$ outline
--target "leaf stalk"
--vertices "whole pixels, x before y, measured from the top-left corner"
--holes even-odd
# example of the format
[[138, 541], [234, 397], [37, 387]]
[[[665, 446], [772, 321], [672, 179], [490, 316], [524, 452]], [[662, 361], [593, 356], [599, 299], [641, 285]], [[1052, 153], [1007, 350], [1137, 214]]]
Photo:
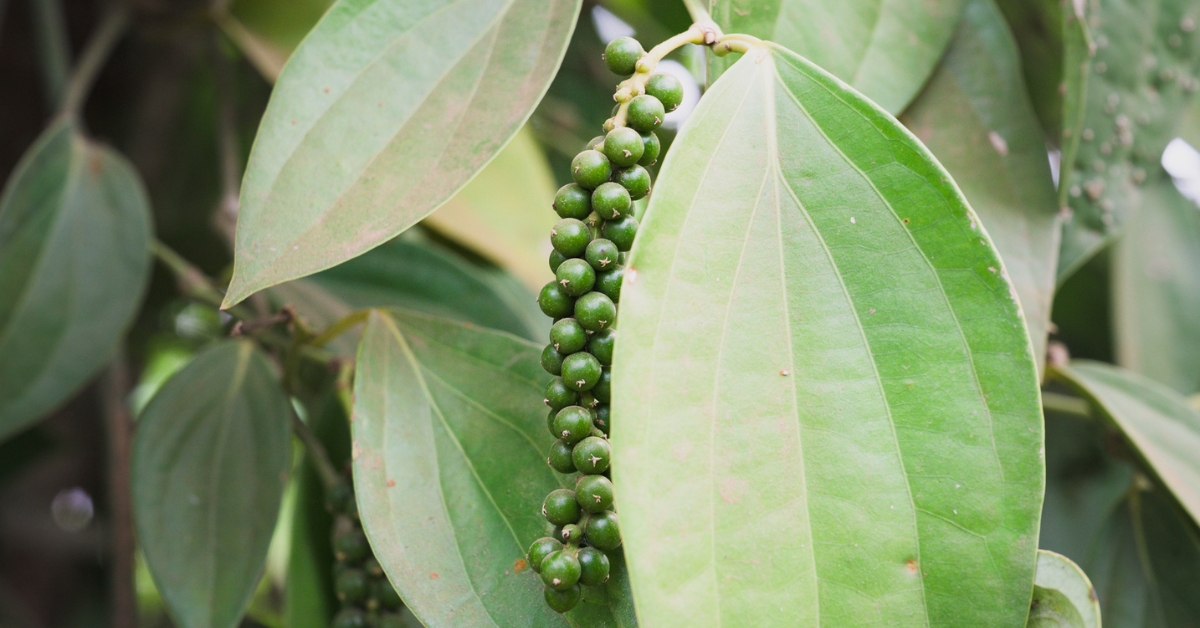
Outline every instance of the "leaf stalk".
[[78, 62], [67, 83], [60, 107], [60, 115], [78, 117], [95, 80], [129, 23], [128, 9], [123, 2], [116, 2], [106, 14], [82, 53]]

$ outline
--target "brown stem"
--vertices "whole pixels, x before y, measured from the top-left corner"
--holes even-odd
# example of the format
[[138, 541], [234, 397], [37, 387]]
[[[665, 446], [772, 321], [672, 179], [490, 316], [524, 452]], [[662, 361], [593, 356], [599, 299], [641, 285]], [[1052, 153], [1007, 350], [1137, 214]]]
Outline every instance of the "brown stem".
[[110, 364], [104, 378], [102, 391], [108, 440], [108, 484], [111, 536], [111, 627], [116, 628], [136, 628], [137, 612], [134, 579], [134, 559], [135, 547], [132, 514], [131, 479], [131, 459], [133, 421], [125, 400], [131, 388], [128, 366], [122, 351]]

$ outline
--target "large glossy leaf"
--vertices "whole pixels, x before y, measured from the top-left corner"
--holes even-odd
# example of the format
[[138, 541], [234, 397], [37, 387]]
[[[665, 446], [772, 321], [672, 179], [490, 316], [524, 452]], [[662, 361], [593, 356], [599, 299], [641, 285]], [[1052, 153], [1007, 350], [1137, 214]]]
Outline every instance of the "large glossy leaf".
[[[955, 31], [964, 0], [942, 0], [935, 2], [916, 0], [896, 0], [889, 2], [874, 0], [712, 0], [712, 16], [726, 33], [742, 33], [774, 41], [802, 55], [860, 91], [893, 114], [898, 114], [914, 98], [933, 71]], [[733, 57], [713, 58], [710, 64], [712, 80], [733, 62]]]
[[[539, 511], [544, 495], [571, 482], [545, 465], [545, 453], [554, 441], [546, 428], [546, 410], [540, 399], [549, 376], [540, 368], [538, 346], [503, 333], [400, 311], [373, 311], [358, 355], [352, 428], [355, 484], [364, 528], [381, 564], [415, 615], [428, 627], [587, 626], [631, 625], [614, 618], [606, 605], [582, 604], [564, 618], [550, 610], [543, 601], [541, 580], [525, 566], [524, 554], [531, 542], [552, 530]], [[624, 578], [614, 577], [608, 587], [619, 589]]]
[[553, 277], [547, 261], [551, 248], [549, 234], [558, 217], [550, 207], [555, 191], [554, 180], [545, 156], [530, 130], [521, 131], [474, 180], [423, 222], [430, 227], [515, 274], [531, 289], [538, 290]]
[[1036, 568], [1035, 584], [1029, 617], [1026, 624], [1027, 628], [1101, 628], [1101, 613], [1095, 591], [1085, 573], [1067, 557], [1047, 550], [1039, 550]]
[[1138, 374], [1098, 362], [1075, 360], [1067, 367], [1056, 368], [1056, 372], [1093, 402], [1108, 419], [1121, 431], [1147, 464], [1172, 493], [1194, 520], [1200, 521], [1200, 414], [1189, 405], [1185, 397], [1163, 385]]
[[1062, 176], [1072, 213], [1065, 224], [1058, 274], [1064, 277], [1103, 246], [1110, 237], [1119, 231], [1142, 204], [1142, 186], [1155, 170], [1181, 114], [1200, 83], [1196, 76], [1200, 68], [1200, 47], [1195, 31], [1200, 15], [1200, 3], [1195, 0], [1089, 0], [1087, 18], [1097, 51], [1086, 80], [1086, 111], [1074, 159], [1062, 162]]
[[236, 303], [256, 290], [333, 266], [383, 243], [430, 213], [468, 182], [521, 127], [553, 78], [575, 23], [581, 0], [339, 0], [290, 58], [276, 85], [253, 147], [243, 184], [236, 242], [235, 271], [225, 302]]
[[1020, 61], [1014, 41], [1003, 18], [991, 0], [968, 0], [960, 27], [937, 71], [919, 97], [901, 118], [951, 173], [992, 237], [1010, 280], [1016, 289], [1039, 363], [1044, 355], [1052, 299], [1055, 285], [1060, 228], [1054, 187], [1041, 130], [1023, 84]]
[[1180, 393], [1189, 394], [1200, 391], [1200, 277], [1196, 272], [1200, 267], [1200, 212], [1195, 203], [1181, 195], [1166, 173], [1159, 171], [1152, 181], [1147, 183], [1141, 208], [1131, 219], [1125, 232], [1115, 245], [1113, 288], [1113, 301], [1116, 353], [1121, 365], [1170, 386]]
[[69, 121], [52, 125], [27, 152], [7, 183], [0, 201], [0, 357], [0, 440], [25, 427], [75, 394], [107, 362], [138, 311], [150, 268], [149, 243], [151, 229], [148, 202], [137, 174], [128, 162], [112, 150], [87, 140]]
[[947, 174], [919, 142], [888, 114], [825, 72], [790, 52], [773, 46], [750, 52], [715, 83], [669, 152], [626, 273], [613, 383], [614, 479], [640, 622], [644, 625], [847, 625], [870, 621], [892, 625], [1019, 625], [1024, 621], [1032, 584], [1037, 523], [1042, 494], [1041, 421], [1036, 369], [1016, 299], [986, 233]]
[[139, 422], [133, 450], [133, 486], [134, 516], [139, 542], [156, 583], [178, 624], [187, 628], [217, 628], [237, 626], [261, 576], [290, 466], [289, 401], [282, 391], [265, 356], [249, 341], [226, 340], [212, 344], [176, 375], [152, 399]]

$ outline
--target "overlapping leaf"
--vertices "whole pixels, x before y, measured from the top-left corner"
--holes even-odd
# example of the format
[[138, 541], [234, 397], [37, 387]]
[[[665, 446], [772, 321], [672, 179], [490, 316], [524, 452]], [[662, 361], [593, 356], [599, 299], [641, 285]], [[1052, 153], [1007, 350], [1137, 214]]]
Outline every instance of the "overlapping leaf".
[[262, 574], [290, 465], [290, 406], [264, 355], [249, 341], [225, 340], [211, 345], [164, 385], [148, 405], [139, 422], [133, 450], [133, 483], [134, 517], [140, 545], [158, 587], [178, 624], [186, 628], [220, 628], [237, 626]]
[[960, 27], [936, 73], [902, 119], [954, 177], [991, 236], [1018, 295], [1039, 364], [1044, 353], [1056, 276], [1060, 226], [1054, 188], [1041, 129], [1023, 85], [1020, 57], [1003, 18], [991, 0], [968, 0]]
[[[428, 627], [523, 626], [633, 626], [615, 601], [616, 615], [605, 605], [585, 602], [564, 617], [549, 609], [542, 599], [542, 582], [524, 563], [527, 546], [552, 530], [539, 511], [545, 494], [570, 482], [547, 466], [544, 458], [554, 439], [546, 428], [546, 408], [540, 401], [549, 376], [539, 365], [539, 347], [506, 334], [401, 311], [374, 311], [365, 330], [357, 364], [353, 426], [354, 477], [362, 521], [377, 557], [413, 613]], [[608, 585], [618, 600], [628, 600], [626, 579], [617, 571]]]
[[665, 163], [623, 286], [614, 380], [613, 473], [639, 618], [643, 626], [690, 625], [1019, 625], [1024, 622], [1033, 580], [1036, 532], [1042, 493], [1042, 427], [1036, 369], [1017, 303], [986, 233], [950, 178], [920, 143], [885, 112], [831, 76], [788, 51], [771, 45], [749, 52], [718, 80], [686, 125]]
[[342, 0], [334, 5], [290, 58], [277, 83], [254, 144], [243, 185], [236, 242], [235, 270], [226, 301], [234, 304], [259, 289], [328, 268], [383, 243], [436, 209], [476, 174], [522, 126], [554, 75], [573, 29], [581, 0]]
[[113, 150], [87, 140], [71, 122], [61, 122], [49, 128], [23, 158], [0, 196], [0, 357], [0, 440], [30, 424], [77, 392], [109, 359], [138, 310], [150, 269], [149, 243], [151, 230], [148, 202], [139, 178], [130, 164]]
[[1057, 368], [1056, 372], [1092, 401], [1109, 420], [1117, 427], [1195, 521], [1200, 522], [1200, 439], [1200, 414], [1189, 405], [1186, 398], [1161, 384], [1135, 373], [1097, 362], [1075, 360], [1070, 366]]
[[[882, 2], [874, 0], [712, 0], [712, 16], [726, 33], [742, 33], [774, 41], [804, 56], [874, 100], [891, 113], [898, 114], [914, 98], [933, 71], [955, 31], [964, 0], [943, 0], [936, 2], [909, 0]], [[713, 58], [710, 64], [713, 80], [732, 63], [733, 58]]]
[[1085, 573], [1070, 559], [1060, 554], [1039, 549], [1037, 562], [1033, 598], [1026, 628], [1101, 628], [1101, 614], [1095, 591]]

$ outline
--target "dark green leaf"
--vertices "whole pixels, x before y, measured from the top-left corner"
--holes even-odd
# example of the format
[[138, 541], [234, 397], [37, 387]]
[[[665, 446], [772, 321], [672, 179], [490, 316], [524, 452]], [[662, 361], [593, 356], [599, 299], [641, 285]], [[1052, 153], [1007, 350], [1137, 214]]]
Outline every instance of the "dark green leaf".
[[365, 330], [357, 364], [353, 429], [354, 477], [362, 521], [376, 555], [411, 610], [426, 626], [462, 628], [480, 626], [613, 626], [607, 605], [583, 604], [563, 618], [545, 606], [540, 578], [525, 566], [525, 552], [533, 541], [552, 532], [539, 510], [546, 494], [571, 482], [548, 467], [544, 457], [554, 440], [545, 428], [546, 407], [540, 402], [548, 376], [539, 365], [540, 348], [510, 335], [399, 311], [374, 311]]
[[1047, 137], [1056, 143], [1061, 133], [1063, 113], [1063, 93], [1059, 91], [1063, 81], [1064, 48], [1063, 39], [1063, 2], [1049, 0], [997, 0], [996, 4], [1003, 13], [1010, 26], [1020, 52], [1021, 65], [1031, 101]]
[[850, 625], [869, 620], [940, 626], [1023, 624], [1032, 585], [1042, 488], [1042, 427], [1036, 368], [1018, 305], [987, 235], [944, 169], [895, 119], [833, 77], [787, 50], [772, 45], [750, 52], [720, 78], [694, 112], [668, 155], [626, 273], [613, 382], [613, 468], [631, 576], [642, 625]]
[[120, 155], [83, 137], [74, 125], [64, 121], [49, 128], [29, 150], [6, 184], [0, 203], [0, 357], [0, 441], [50, 411], [76, 393], [109, 359], [138, 310], [150, 269], [149, 244], [151, 229], [148, 203], [140, 181], [132, 166]]
[[289, 402], [279, 386], [265, 356], [249, 341], [225, 340], [209, 346], [165, 385], [149, 404], [139, 422], [133, 450], [133, 484], [134, 516], [140, 544], [156, 583], [178, 624], [186, 628], [223, 628], [237, 625], [261, 576], [290, 466]]
[[334, 5], [291, 57], [276, 86], [255, 141], [243, 183], [236, 242], [235, 271], [225, 301], [234, 304], [259, 289], [331, 267], [383, 243], [435, 210], [473, 177], [519, 130], [553, 78], [573, 29], [581, 0], [341, 0]]
[[1055, 286], [1060, 227], [1054, 188], [1042, 133], [1024, 88], [1017, 49], [1002, 16], [991, 0], [968, 0], [961, 25], [938, 69], [902, 119], [953, 176], [995, 243], [1009, 278], [1017, 290], [1039, 365], [1044, 354], [1052, 299]]
[[1167, 174], [1158, 169], [1145, 187], [1142, 205], [1115, 246], [1113, 286], [1113, 298], [1116, 352], [1121, 365], [1170, 386], [1180, 393], [1189, 394], [1200, 391], [1200, 274], [1200, 211], [1194, 203], [1180, 194]]
[[1138, 374], [1098, 362], [1075, 360], [1068, 366], [1056, 367], [1056, 372], [1096, 405], [1099, 409], [1125, 436], [1152, 471], [1156, 474], [1195, 521], [1200, 522], [1200, 441], [1200, 414], [1189, 405], [1186, 398], [1163, 385]]
[[[773, 41], [802, 55], [852, 86], [893, 114], [901, 112], [916, 95], [933, 71], [955, 30], [965, 0], [902, 0], [891, 2], [871, 0], [713, 0], [712, 16], [726, 33], [742, 33]], [[710, 66], [713, 81], [734, 59], [713, 57]]]
[[[1196, 76], [1200, 59], [1200, 42], [1195, 31], [1200, 15], [1200, 3], [1195, 0], [1091, 0], [1086, 14], [1096, 50], [1086, 82], [1086, 109], [1074, 159], [1067, 153], [1062, 163], [1062, 183], [1072, 214], [1065, 224], [1058, 273], [1063, 278], [1103, 246], [1142, 205], [1143, 185], [1157, 168], [1163, 149], [1172, 137], [1179, 118], [1200, 83]], [[1067, 57], [1066, 68], [1070, 88], [1070, 73], [1077, 64]], [[1071, 108], [1069, 98], [1065, 105], [1069, 115]]]
[[1101, 628], [1101, 614], [1095, 591], [1086, 575], [1075, 563], [1063, 555], [1039, 549], [1036, 570], [1033, 598], [1026, 626], [1030, 628]]

